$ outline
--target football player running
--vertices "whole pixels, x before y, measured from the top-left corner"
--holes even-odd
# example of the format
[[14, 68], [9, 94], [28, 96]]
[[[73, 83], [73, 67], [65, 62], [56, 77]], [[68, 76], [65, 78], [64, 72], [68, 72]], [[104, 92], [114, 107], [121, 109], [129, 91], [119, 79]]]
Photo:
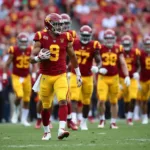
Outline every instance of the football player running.
[[90, 107], [91, 98], [93, 90], [93, 76], [91, 70], [93, 59], [94, 57], [97, 64], [98, 66], [100, 62], [100, 57], [99, 53], [100, 47], [100, 43], [97, 41], [92, 40], [92, 28], [87, 25], [85, 25], [80, 28], [80, 39], [75, 39], [73, 44], [74, 50], [78, 60], [79, 66], [80, 69], [83, 82], [82, 86], [79, 89], [77, 86], [76, 81], [76, 77], [74, 69], [73, 68], [71, 72], [70, 83], [71, 96], [72, 106], [72, 121], [77, 124], [77, 107], [78, 101], [81, 101], [83, 105], [82, 113], [83, 117], [83, 118], [81, 121], [80, 126], [81, 130], [88, 130], [87, 123], [87, 119]]
[[140, 62], [141, 64], [140, 80], [141, 86], [141, 101], [142, 117], [142, 124], [148, 124], [148, 120], [147, 109], [148, 105], [147, 103], [149, 98], [150, 88], [150, 36], [145, 36], [143, 39], [143, 50], [141, 50]]
[[116, 119], [118, 116], [117, 102], [119, 90], [119, 74], [118, 76], [119, 71], [118, 64], [120, 63], [122, 69], [125, 77], [124, 82], [127, 85], [125, 86], [129, 86], [130, 84], [130, 79], [126, 63], [124, 58], [123, 51], [123, 47], [117, 44], [116, 43], [116, 38], [114, 30], [108, 29], [104, 31], [104, 43], [101, 47], [100, 52], [100, 54], [102, 62], [101, 66], [98, 71], [99, 72], [98, 76], [97, 91], [99, 99], [98, 105], [98, 109], [100, 112], [100, 122], [98, 126], [98, 128], [104, 128], [105, 120], [105, 103], [107, 99], [109, 99], [111, 106], [111, 117], [110, 128], [115, 129], [119, 128], [118, 127], [116, 124]]
[[140, 62], [139, 58], [140, 54], [140, 50], [136, 48], [133, 48], [133, 43], [132, 38], [128, 35], [126, 35], [122, 37], [121, 43], [123, 46], [124, 50], [124, 54], [125, 60], [127, 64], [128, 69], [130, 78], [131, 80], [130, 86], [126, 86], [126, 84], [124, 82], [124, 77], [125, 77], [123, 72], [120, 68], [119, 74], [120, 78], [120, 83], [122, 87], [122, 90], [125, 107], [125, 112], [128, 126], [129, 125], [133, 125], [133, 112], [135, 104], [135, 102], [137, 99], [139, 77], [140, 67]]
[[42, 31], [36, 32], [34, 39], [35, 42], [33, 50], [33, 55], [37, 55], [38, 56], [31, 57], [31, 63], [41, 62], [40, 63], [40, 73], [41, 73], [39, 82], [40, 86], [39, 95], [42, 102], [43, 109], [42, 112], [42, 119], [44, 130], [44, 134], [42, 138], [42, 140], [49, 140], [51, 137], [49, 126], [50, 111], [49, 110], [51, 106], [53, 97], [54, 97], [54, 92], [56, 95], [58, 100], [59, 106], [58, 114], [59, 118], [59, 120], [58, 139], [62, 139], [69, 136], [69, 132], [65, 130], [67, 115], [68, 110], [66, 97], [67, 97], [68, 88], [68, 84], [66, 74], [66, 54], [68, 54], [70, 58], [72, 64], [75, 69], [76, 75], [76, 80], [79, 87], [82, 83], [80, 69], [79, 69], [77, 61], [76, 56], [73, 49], [72, 42], [73, 41], [72, 36], [67, 32], [63, 32], [62, 34], [62, 20], [61, 16], [55, 13], [50, 13], [52, 14], [47, 15], [44, 21], [46, 29]]
[[[9, 68], [10, 64], [13, 64], [11, 79], [12, 77], [12, 84], [15, 95], [16, 93], [16, 98], [14, 103], [14, 107], [11, 122], [13, 123], [18, 123], [19, 111], [21, 100], [23, 100], [23, 105], [21, 117], [21, 123], [25, 126], [30, 126], [30, 125], [27, 120], [28, 115], [29, 111], [29, 104], [31, 92], [31, 79], [29, 71], [30, 64], [31, 46], [28, 45], [29, 40], [28, 37], [27, 33], [21, 32], [17, 37], [17, 45], [15, 46], [11, 46], [8, 51], [9, 57], [4, 68], [4, 72], [7, 72], [5, 71]], [[7, 75], [4, 73], [3, 75], [3, 79], [7, 79]]]
[[[75, 30], [71, 30], [71, 26], [72, 22], [70, 16], [68, 15], [69, 14], [63, 13], [61, 15], [63, 22], [63, 32], [69, 32], [72, 36], [74, 40], [76, 37], [76, 32]], [[68, 95], [68, 102], [67, 104], [68, 108], [67, 123], [68, 128], [71, 128], [73, 130], [77, 130], [78, 128], [78, 127], [72, 120], [71, 112], [72, 112], [71, 108], [70, 97], [69, 98], [70, 93], [69, 92]], [[69, 58], [67, 55], [67, 68], [68, 72], [70, 69]], [[69, 81], [70, 79], [70, 72], [67, 73], [68, 78], [68, 82], [71, 82]], [[70, 92], [70, 90], [68, 91]]]
[[[76, 38], [76, 33], [75, 31], [70, 29], [71, 27], [71, 22], [72, 24], [70, 16], [67, 14], [64, 13], [62, 14], [61, 15], [63, 23], [63, 29], [62, 31], [64, 32], [68, 32], [73, 36], [71, 37]], [[68, 108], [67, 123], [68, 128], [71, 128], [72, 130], [76, 130], [79, 128], [76, 126], [77, 125], [73, 123], [71, 119], [71, 105], [69, 99], [67, 103]], [[37, 103], [37, 120], [35, 126], [35, 128], [39, 129], [41, 126], [41, 120], [42, 122], [41, 118], [42, 104], [41, 100], [40, 99]], [[50, 128], [52, 128], [52, 124], [50, 120], [50, 125], [49, 123]], [[69, 58], [67, 55], [67, 63]], [[49, 110], [52, 111], [52, 108]], [[69, 80], [69, 77], [68, 78]]]

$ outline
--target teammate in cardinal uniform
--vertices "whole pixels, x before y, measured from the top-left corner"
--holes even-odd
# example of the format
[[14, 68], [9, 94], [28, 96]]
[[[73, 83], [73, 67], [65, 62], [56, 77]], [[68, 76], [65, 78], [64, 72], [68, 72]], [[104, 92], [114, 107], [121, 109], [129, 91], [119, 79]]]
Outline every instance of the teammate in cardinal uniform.
[[[8, 68], [9, 68], [10, 64], [13, 64], [12, 75], [11, 74], [12, 79], [12, 83], [13, 89], [16, 95], [16, 99], [14, 103], [14, 110], [11, 121], [13, 122], [11, 123], [16, 123], [18, 122], [20, 103], [22, 99], [23, 101], [23, 105], [21, 117], [21, 123], [25, 125], [26, 126], [30, 126], [30, 125], [27, 120], [28, 115], [29, 111], [29, 104], [31, 92], [31, 78], [29, 72], [30, 61], [29, 63], [31, 52], [31, 48], [32, 47], [28, 46], [28, 36], [26, 33], [22, 32], [17, 37], [17, 45], [15, 46], [11, 46], [8, 51], [9, 57], [6, 63], [4, 70], [5, 73]], [[4, 77], [6, 80], [7, 76], [6, 76], [4, 72], [3, 79]]]
[[128, 125], [133, 125], [133, 124], [132, 120], [133, 116], [134, 105], [137, 98], [138, 88], [139, 73], [140, 69], [140, 60], [139, 62], [140, 50], [136, 48], [131, 47], [133, 46], [133, 42], [130, 36], [128, 35], [126, 35], [122, 37], [121, 45], [122, 43], [124, 50], [124, 54], [125, 60], [127, 64], [128, 69], [130, 78], [131, 80], [130, 86], [127, 87], [124, 82], [124, 77], [125, 77], [122, 70], [120, 69], [119, 73], [120, 79], [120, 83], [122, 87], [123, 99], [124, 99], [125, 107], [125, 112], [127, 120]]
[[100, 110], [100, 122], [98, 126], [98, 128], [104, 128], [105, 118], [105, 114], [104, 116], [105, 110], [105, 103], [107, 99], [109, 99], [111, 106], [111, 120], [110, 127], [114, 129], [117, 129], [118, 127], [116, 124], [116, 118], [118, 117], [117, 102], [119, 90], [119, 77], [118, 72], [119, 74], [118, 65], [120, 63], [122, 69], [125, 77], [124, 81], [127, 86], [131, 85], [130, 84], [130, 79], [127, 67], [123, 54], [123, 47], [119, 45], [115, 44], [116, 40], [115, 32], [113, 30], [109, 29], [108, 29], [104, 31], [104, 43], [101, 47], [100, 51], [101, 61], [102, 61], [101, 66], [98, 71], [99, 72], [98, 76], [97, 91], [99, 99], [98, 106], [98, 110]]
[[63, 30], [64, 32], [68, 32], [73, 36], [71, 37], [76, 38], [77, 37], [76, 32], [75, 30], [71, 30], [71, 23], [72, 23], [71, 19], [69, 15], [65, 13], [61, 14], [61, 16], [64, 24], [63, 25]]
[[77, 124], [77, 102], [80, 101], [82, 102], [83, 106], [82, 112], [83, 116], [83, 118], [80, 124], [81, 131], [82, 130], [88, 130], [87, 123], [86, 123], [90, 107], [91, 97], [93, 90], [93, 78], [91, 70], [93, 59], [94, 57], [97, 64], [98, 65], [99, 65], [100, 59], [99, 53], [100, 47], [100, 43], [97, 41], [92, 40], [92, 28], [87, 25], [85, 25], [80, 28], [80, 39], [75, 39], [73, 45], [75, 52], [76, 55], [78, 59], [79, 67], [80, 69], [83, 82], [82, 86], [79, 89], [77, 86], [76, 81], [76, 77], [74, 69], [72, 69], [72, 73], [70, 79], [70, 80], [71, 100], [73, 105], [72, 110], [72, 121]]
[[149, 96], [150, 92], [150, 36], [145, 36], [143, 39], [143, 50], [141, 50], [140, 62], [141, 64], [140, 80], [141, 88], [141, 101], [142, 117], [142, 124], [148, 124], [147, 106], [149, 104], [147, 104], [150, 94]]
[[41, 62], [40, 63], [40, 73], [41, 73], [39, 81], [40, 86], [39, 95], [42, 102], [43, 109], [42, 112], [42, 118], [44, 130], [44, 134], [42, 138], [42, 140], [49, 140], [51, 137], [49, 126], [50, 111], [49, 110], [51, 106], [53, 97], [54, 97], [54, 92], [56, 95], [58, 100], [59, 106], [58, 117], [59, 115], [59, 120], [58, 139], [62, 139], [69, 136], [69, 132], [65, 130], [67, 115], [68, 109], [67, 104], [67, 100], [68, 84], [66, 74], [66, 55], [68, 54], [73, 65], [75, 69], [76, 75], [76, 80], [79, 87], [82, 84], [81, 75], [78, 65], [75, 53], [74, 52], [72, 44], [73, 40], [71, 35], [67, 32], [62, 33], [62, 24], [63, 24], [61, 16], [55, 13], [50, 13], [52, 14], [47, 15], [44, 21], [46, 30], [40, 31], [35, 34], [34, 40], [35, 42], [33, 50], [33, 55], [38, 55], [33, 57], [31, 57], [31, 63]]

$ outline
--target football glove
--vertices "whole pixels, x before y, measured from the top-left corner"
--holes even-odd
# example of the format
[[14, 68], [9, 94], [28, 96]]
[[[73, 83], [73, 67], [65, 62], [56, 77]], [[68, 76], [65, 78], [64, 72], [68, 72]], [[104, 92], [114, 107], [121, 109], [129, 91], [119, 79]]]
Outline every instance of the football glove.
[[93, 74], [94, 73], [98, 73], [98, 67], [96, 66], [92, 66], [91, 70]]
[[136, 73], [133, 73], [133, 77], [134, 79], [139, 80], [140, 76], [138, 72], [134, 72]]
[[99, 74], [100, 73], [103, 75], [107, 74], [108, 70], [105, 68], [100, 68], [99, 70]]
[[126, 85], [127, 86], [131, 85], [130, 84], [130, 77], [128, 76], [126, 76], [124, 80], [124, 82]]

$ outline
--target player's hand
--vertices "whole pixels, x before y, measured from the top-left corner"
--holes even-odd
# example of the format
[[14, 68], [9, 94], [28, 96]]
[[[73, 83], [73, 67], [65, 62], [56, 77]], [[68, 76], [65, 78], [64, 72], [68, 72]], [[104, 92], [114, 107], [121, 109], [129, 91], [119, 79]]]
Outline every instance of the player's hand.
[[97, 73], [98, 71], [98, 67], [96, 66], [92, 66], [91, 70], [93, 74], [94, 73]]
[[130, 77], [128, 76], [126, 76], [124, 80], [124, 82], [126, 85], [127, 86], [131, 85], [130, 84]]
[[38, 55], [38, 58], [41, 60], [45, 60], [50, 58], [50, 51], [48, 49], [42, 48], [44, 49], [41, 49]]
[[108, 70], [105, 68], [100, 68], [99, 70], [99, 74], [100, 73], [104, 75], [107, 74]]
[[134, 72], [136, 73], [133, 73], [133, 77], [134, 79], [139, 80], [140, 76], [138, 72]]
[[77, 74], [77, 85], [79, 88], [82, 84], [82, 80], [81, 76], [78, 76]]
[[8, 84], [8, 77], [6, 73], [3, 73], [2, 76], [2, 83], [4, 87]]

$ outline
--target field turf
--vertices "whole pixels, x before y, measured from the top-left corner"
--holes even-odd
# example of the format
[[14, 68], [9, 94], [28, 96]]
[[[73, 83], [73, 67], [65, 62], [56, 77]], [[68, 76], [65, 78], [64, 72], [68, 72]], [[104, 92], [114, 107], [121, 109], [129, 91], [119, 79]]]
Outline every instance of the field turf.
[[124, 120], [120, 120], [119, 122], [118, 120], [119, 129], [117, 130], [113, 129], [113, 130], [109, 128], [109, 121], [107, 121], [106, 127], [103, 129], [98, 129], [97, 126], [98, 122], [93, 124], [88, 124], [89, 130], [87, 131], [71, 131], [70, 129], [70, 135], [67, 139], [61, 140], [61, 141], [57, 139], [57, 133], [58, 123], [53, 123], [54, 128], [51, 131], [52, 135], [52, 139], [48, 141], [42, 141], [41, 138], [43, 133], [43, 129], [34, 129], [34, 126], [29, 127], [25, 127], [19, 124], [15, 125], [9, 124], [0, 124], [0, 150], [150, 150], [150, 124], [146, 125], [142, 125], [138, 122], [133, 125], [135, 126], [127, 126]]

